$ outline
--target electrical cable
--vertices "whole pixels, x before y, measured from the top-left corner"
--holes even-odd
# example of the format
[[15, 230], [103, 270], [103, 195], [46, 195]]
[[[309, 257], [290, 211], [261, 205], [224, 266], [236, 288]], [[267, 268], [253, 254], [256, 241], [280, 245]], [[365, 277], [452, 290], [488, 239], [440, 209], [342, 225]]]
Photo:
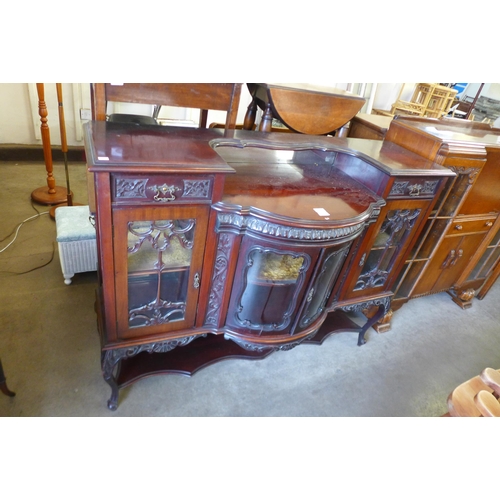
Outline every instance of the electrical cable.
[[[14, 234], [13, 238], [4, 248], [0, 249], [0, 253], [1, 253], [8, 249], [16, 240], [18, 236], [20, 230], [22, 226], [26, 223], [36, 219], [43, 215], [49, 214], [49, 211], [45, 212], [39, 212], [32, 202], [32, 208], [37, 212], [34, 216], [29, 217], [20, 223], [6, 236], [0, 240], [0, 243], [11, 237]], [[39, 266], [33, 268], [26, 271], [19, 272], [7, 271], [0, 271], [0, 273], [19, 275], [28, 273], [46, 266], [51, 263], [54, 257], [55, 253], [55, 243], [54, 243], [51, 257], [49, 261]]]

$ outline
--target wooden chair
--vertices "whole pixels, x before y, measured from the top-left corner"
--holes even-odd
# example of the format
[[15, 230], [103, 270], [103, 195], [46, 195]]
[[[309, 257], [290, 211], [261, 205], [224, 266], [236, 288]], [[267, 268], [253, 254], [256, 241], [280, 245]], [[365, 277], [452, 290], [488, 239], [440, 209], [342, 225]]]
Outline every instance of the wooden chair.
[[423, 116], [439, 118], [447, 115], [453, 103], [454, 98], [458, 91], [435, 83], [418, 83], [415, 89], [412, 97], [410, 101], [404, 101], [400, 99], [404, 86], [401, 87], [400, 93], [396, 101], [391, 108], [391, 114], [395, 115], [398, 114], [418, 116]]
[[453, 390], [448, 399], [448, 406], [449, 412], [446, 416], [457, 417], [463, 417], [500, 416], [500, 403], [498, 399], [500, 398], [500, 370], [495, 370], [491, 368], [486, 368], [477, 376], [463, 383]]
[[107, 102], [116, 102], [149, 104], [157, 106], [169, 106], [200, 109], [200, 121], [199, 125], [202, 129], [207, 127], [208, 110], [226, 111], [227, 115], [225, 129], [235, 129], [242, 84], [238, 83], [215, 83], [211, 84], [205, 83], [180, 84], [176, 83], [126, 83], [122, 84], [100, 83], [92, 83], [91, 88], [92, 114], [94, 120], [107, 120], [106, 112]]

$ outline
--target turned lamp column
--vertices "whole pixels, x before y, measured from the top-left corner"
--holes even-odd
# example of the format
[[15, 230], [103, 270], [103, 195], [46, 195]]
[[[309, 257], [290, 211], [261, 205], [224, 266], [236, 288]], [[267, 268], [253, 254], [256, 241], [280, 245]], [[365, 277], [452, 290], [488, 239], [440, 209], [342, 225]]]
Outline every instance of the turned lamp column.
[[82, 204], [73, 202], [73, 194], [70, 187], [69, 170], [67, 154], [68, 150], [67, 144], [65, 120], [63, 102], [62, 83], [56, 83], [56, 87], [58, 103], [60, 132], [61, 140], [61, 148], [64, 158], [66, 181], [67, 202], [55, 205], [50, 209], [49, 213], [52, 218], [55, 219], [55, 213], [56, 209], [62, 206], [81, 206]]
[[33, 191], [31, 195], [32, 200], [41, 204], [48, 205], [60, 204], [67, 201], [67, 192], [66, 188], [56, 186], [56, 182], [53, 173], [53, 167], [50, 137], [50, 132], [47, 117], [48, 113], [45, 101], [44, 88], [44, 83], [36, 83], [39, 102], [39, 113], [41, 120], [41, 132], [44, 157], [47, 174], [47, 187], [42, 187]]

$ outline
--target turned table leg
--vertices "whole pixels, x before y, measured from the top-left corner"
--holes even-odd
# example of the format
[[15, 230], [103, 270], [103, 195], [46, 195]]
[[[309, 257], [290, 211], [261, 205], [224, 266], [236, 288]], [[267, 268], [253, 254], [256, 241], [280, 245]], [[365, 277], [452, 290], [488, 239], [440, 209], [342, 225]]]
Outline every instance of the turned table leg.
[[272, 123], [273, 115], [270, 103], [267, 103], [266, 107], [259, 126], [259, 131], [264, 132], [271, 132], [272, 128]]
[[2, 364], [0, 359], [0, 389], [2, 393], [6, 395], [11, 397], [15, 396], [15, 393], [9, 390], [6, 384], [6, 379], [4, 373]]
[[254, 98], [248, 107], [245, 115], [243, 129], [246, 130], [253, 130], [254, 124], [255, 126], [255, 122], [257, 111], [257, 104], [255, 98]]

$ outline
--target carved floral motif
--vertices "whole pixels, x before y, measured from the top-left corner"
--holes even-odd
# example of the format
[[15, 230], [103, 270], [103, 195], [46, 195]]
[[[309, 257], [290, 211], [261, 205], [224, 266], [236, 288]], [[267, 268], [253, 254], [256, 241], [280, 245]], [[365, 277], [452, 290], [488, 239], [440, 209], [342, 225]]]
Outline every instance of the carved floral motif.
[[205, 323], [211, 325], [217, 325], [218, 321], [218, 315], [222, 300], [222, 296], [226, 280], [228, 266], [233, 237], [226, 233], [221, 233], [219, 239], [215, 264], [212, 279], [212, 285], [209, 297], [208, 309], [206, 316]]
[[147, 198], [146, 191], [146, 186], [149, 179], [131, 179], [117, 178], [115, 183], [116, 193], [116, 198], [124, 198], [128, 199], [135, 198]]
[[210, 194], [210, 180], [184, 180], [184, 189], [182, 197], [203, 198], [208, 198]]
[[422, 195], [430, 195], [434, 194], [436, 188], [439, 182], [438, 180], [434, 181], [426, 181], [422, 184], [412, 184], [408, 181], [396, 181], [393, 185], [389, 196], [400, 196], [407, 195], [415, 197]]
[[470, 168], [458, 166], [450, 166], [449, 168], [458, 175], [466, 175], [469, 177], [468, 182], [469, 186], [470, 185], [474, 184], [476, 178], [480, 171], [480, 169], [476, 168]]

